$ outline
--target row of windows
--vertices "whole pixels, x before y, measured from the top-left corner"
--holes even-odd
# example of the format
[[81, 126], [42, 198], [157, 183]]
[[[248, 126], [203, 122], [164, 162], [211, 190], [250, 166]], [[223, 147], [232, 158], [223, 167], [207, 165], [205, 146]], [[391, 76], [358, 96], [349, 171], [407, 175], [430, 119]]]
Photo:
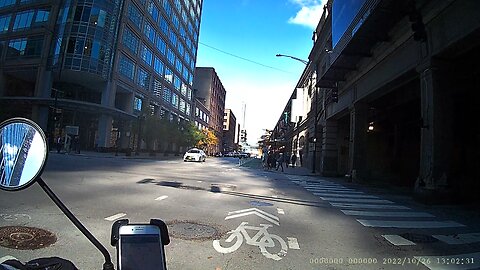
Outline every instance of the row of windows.
[[0, 16], [0, 33], [7, 32], [9, 28], [12, 17], [15, 17], [11, 30], [14, 31], [19, 31], [27, 29], [34, 27], [39, 27], [47, 22], [49, 18], [49, 10], [43, 9], [37, 10], [29, 10], [22, 12], [20, 12], [14, 15], [10, 14], [5, 14], [7, 15]]
[[100, 27], [104, 27], [105, 25], [106, 20], [107, 16], [107, 12], [97, 7], [83, 6], [77, 6], [75, 10], [75, 13], [73, 19], [76, 22], [81, 22], [88, 23], [92, 25]]
[[[168, 37], [173, 47], [176, 47], [181, 57], [185, 57], [186, 62], [190, 64], [191, 70], [194, 70], [194, 64], [191, 55], [196, 55], [196, 49], [193, 42], [185, 35], [185, 31], [182, 26], [179, 31], [180, 31], [181, 39], [186, 42], [187, 48], [179, 41], [177, 35], [169, 25], [166, 18], [162, 15], [158, 15], [157, 9], [151, 9], [151, 14], [157, 24], [165, 36]], [[132, 2], [128, 8], [128, 16], [134, 25], [136, 25], [139, 30], [143, 29], [145, 36], [163, 52], [162, 46], [164, 46], [165, 42], [156, 31], [153, 25], [146, 19], [142, 29], [142, 16], [140, 12], [136, 6]], [[160, 44], [157, 42], [162, 41]]]
[[[124, 45], [136, 54], [138, 46], [139, 48], [140, 46], [139, 53], [140, 58], [148, 65], [152, 67], [152, 63], [155, 72], [160, 76], [165, 78], [169, 83], [173, 83], [174, 87], [178, 90], [182, 90], [188, 86], [179, 79], [170, 69], [166, 67], [165, 63], [159, 58], [144, 44], [139, 45], [141, 40], [127, 27], [125, 26], [122, 39]], [[183, 66], [182, 62], [178, 59], [174, 62], [177, 70], [183, 76], [183, 80], [189, 82], [191, 86], [193, 82], [193, 74], [189, 72], [189, 70]], [[173, 62], [172, 58], [175, 59], [175, 57], [172, 51], [168, 49], [167, 54], [167, 61], [173, 65], [172, 61]], [[183, 95], [187, 97], [187, 93]]]
[[[146, 91], [150, 91], [150, 84], [151, 76], [149, 72], [140, 67], [137, 68], [136, 77], [135, 74], [135, 65], [133, 61], [122, 55], [121, 54], [119, 61], [118, 72], [124, 76], [135, 82]], [[153, 83], [153, 87], [152, 91], [154, 95], [158, 97], [162, 94], [164, 100], [171, 103], [175, 108], [179, 108], [183, 112], [190, 111], [190, 105], [183, 98], [179, 98], [177, 94], [173, 92], [167, 87], [163, 87], [163, 94], [162, 91], [162, 84], [156, 78]], [[192, 99], [192, 91], [186, 87], [183, 83], [179, 88], [183, 96], [190, 100]], [[179, 81], [178, 77], [173, 76], [175, 81]], [[169, 78], [172, 77], [170, 74]]]
[[197, 117], [204, 121], [204, 122], [208, 123], [209, 121], [209, 117], [205, 112], [201, 110], [197, 107], [195, 109], [195, 117]]
[[8, 58], [23, 57], [37, 57], [41, 55], [43, 46], [43, 37], [28, 37], [30, 38], [25, 38], [10, 40], [8, 44], [7, 55]]
[[[0, 0], [0, 8], [9, 6], [13, 5], [17, 3], [17, 0]], [[36, 2], [43, 1], [41, 0], [19, 0], [18, 3], [20, 4], [24, 4]]]

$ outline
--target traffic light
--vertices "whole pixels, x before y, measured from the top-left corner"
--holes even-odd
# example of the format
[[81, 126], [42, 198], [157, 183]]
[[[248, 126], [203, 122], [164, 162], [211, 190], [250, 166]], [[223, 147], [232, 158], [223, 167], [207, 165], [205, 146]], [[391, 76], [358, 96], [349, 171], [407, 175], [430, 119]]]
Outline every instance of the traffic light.
[[241, 130], [240, 135], [240, 141], [242, 142], [246, 142], [247, 138], [246, 139], [247, 135], [246, 130]]
[[331, 93], [331, 97], [333, 102], [338, 102], [338, 88], [336, 87], [334, 88], [332, 88]]
[[412, 8], [409, 13], [409, 20], [411, 24], [411, 28], [414, 33], [413, 36], [414, 40], [423, 42], [426, 41], [427, 36], [421, 13], [417, 10], [414, 8]]

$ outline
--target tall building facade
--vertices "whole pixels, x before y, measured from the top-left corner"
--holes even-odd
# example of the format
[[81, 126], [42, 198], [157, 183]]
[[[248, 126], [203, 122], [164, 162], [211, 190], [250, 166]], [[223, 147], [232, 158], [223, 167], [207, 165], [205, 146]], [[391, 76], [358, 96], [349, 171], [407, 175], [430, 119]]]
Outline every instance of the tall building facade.
[[223, 130], [223, 152], [225, 152], [232, 151], [236, 149], [236, 144], [235, 140], [236, 134], [236, 118], [234, 114], [231, 109], [225, 109], [224, 115]]
[[194, 86], [197, 97], [205, 100], [205, 107], [210, 111], [209, 127], [215, 134], [218, 139], [218, 143], [213, 152], [221, 152], [223, 144], [223, 123], [225, 104], [226, 91], [214, 68], [210, 67], [195, 67]]
[[22, 116], [34, 119], [48, 132], [50, 138], [62, 134], [67, 126], [78, 126], [81, 148], [109, 148], [119, 136], [122, 145], [130, 147], [136, 139], [134, 124], [142, 120], [142, 114], [151, 113], [178, 121], [191, 118], [193, 103], [193, 79], [202, 6], [202, 0], [141, 0], [65, 1], [61, 3], [54, 1], [35, 1], [10, 0], [0, 2], [0, 102], [2, 109], [2, 117]]

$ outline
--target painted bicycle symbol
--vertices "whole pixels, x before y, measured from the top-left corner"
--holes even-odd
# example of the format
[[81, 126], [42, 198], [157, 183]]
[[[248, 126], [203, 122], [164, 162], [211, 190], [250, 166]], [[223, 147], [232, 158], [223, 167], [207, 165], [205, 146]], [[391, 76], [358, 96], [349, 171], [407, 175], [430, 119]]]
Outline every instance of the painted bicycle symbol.
[[[248, 222], [243, 222], [234, 230], [229, 232], [230, 236], [224, 242], [231, 243], [235, 239], [236, 239], [232, 246], [228, 247], [222, 247], [219, 240], [213, 240], [213, 246], [215, 250], [221, 253], [231, 253], [237, 250], [242, 244], [245, 238], [247, 245], [258, 246], [262, 254], [266, 257], [277, 261], [282, 259], [286, 255], [287, 251], [287, 245], [285, 241], [279, 236], [274, 234], [270, 234], [267, 230], [268, 228], [273, 227], [273, 225], [267, 224], [260, 224], [261, 227], [247, 226]], [[275, 243], [275, 239], [280, 245], [280, 250], [277, 252], [271, 252], [266, 249], [268, 248], [271, 250], [275, 250], [276, 244]], [[252, 237], [248, 234], [247, 230], [257, 231], [257, 233]], [[277, 246], [276, 250], [278, 250]]]

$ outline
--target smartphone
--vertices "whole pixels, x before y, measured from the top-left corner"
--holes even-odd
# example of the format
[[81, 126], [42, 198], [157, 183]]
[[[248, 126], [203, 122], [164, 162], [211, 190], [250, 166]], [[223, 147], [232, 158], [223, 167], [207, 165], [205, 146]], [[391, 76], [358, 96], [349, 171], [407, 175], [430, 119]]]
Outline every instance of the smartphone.
[[124, 225], [119, 228], [119, 239], [117, 249], [118, 270], [136, 270], [140, 269], [149, 270], [161, 270], [166, 269], [164, 250], [161, 240], [161, 233], [159, 228], [154, 225]]

